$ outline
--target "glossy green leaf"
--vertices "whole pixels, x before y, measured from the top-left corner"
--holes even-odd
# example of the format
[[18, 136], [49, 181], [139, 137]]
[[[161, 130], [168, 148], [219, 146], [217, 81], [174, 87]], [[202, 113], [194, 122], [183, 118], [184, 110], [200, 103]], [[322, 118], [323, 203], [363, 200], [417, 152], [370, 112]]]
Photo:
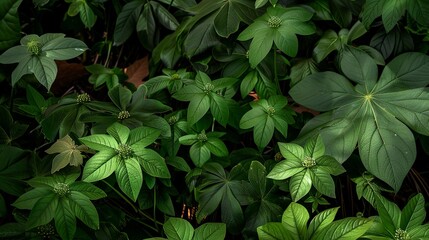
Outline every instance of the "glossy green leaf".
[[330, 174], [327, 173], [323, 171], [321, 171], [317, 168], [311, 169], [312, 172], [311, 177], [313, 186], [321, 193], [332, 198], [335, 198], [335, 184]]
[[289, 233], [283, 225], [282, 223], [268, 223], [266, 224], [258, 227], [257, 230], [258, 236], [260, 240], [289, 240], [294, 239]]
[[401, 229], [405, 230], [409, 230], [415, 227], [422, 225], [425, 219], [426, 215], [426, 211], [424, 205], [425, 205], [425, 201], [423, 195], [419, 193], [408, 201], [407, 205], [403, 208], [401, 216], [401, 221], [400, 225]]
[[312, 184], [310, 169], [306, 169], [296, 174], [290, 178], [290, 184], [289, 182], [291, 195], [292, 196], [292, 200], [296, 202], [300, 200], [303, 197], [310, 191]]
[[301, 239], [301, 236], [306, 236], [307, 232], [307, 223], [309, 219], [309, 215], [307, 210], [306, 209], [306, 208], [299, 204], [292, 202], [290, 204], [284, 212], [282, 216], [282, 223], [289, 235], [291, 235], [293, 239]]
[[295, 162], [299, 162], [303, 160], [305, 156], [303, 147], [300, 146], [300, 145], [293, 143], [278, 143], [279, 148], [282, 155], [282, 156], [288, 160], [294, 161]]
[[269, 178], [277, 180], [283, 180], [291, 177], [304, 170], [306, 168], [302, 166], [301, 159], [297, 160], [289, 159], [277, 163], [267, 176], [267, 178]]
[[308, 140], [304, 146], [304, 157], [310, 157], [314, 159], [318, 159], [318, 158], [323, 156], [325, 152], [325, 147], [322, 139], [320, 135], [318, 135]]
[[164, 231], [168, 238], [168, 239], [175, 240], [191, 240], [194, 234], [194, 229], [191, 224], [187, 221], [183, 219], [177, 218], [169, 218], [165, 223], [163, 226]]
[[12, 205], [17, 208], [22, 209], [26, 209], [31, 210], [37, 202], [39, 199], [52, 193], [51, 189], [47, 187], [43, 188], [39, 187], [31, 190], [21, 195]]
[[208, 138], [204, 145], [204, 146], [208, 148], [211, 153], [219, 157], [224, 157], [228, 156], [228, 150], [226, 146], [220, 139], [216, 138]]
[[225, 239], [226, 231], [226, 225], [223, 223], [206, 223], [202, 225], [195, 229], [193, 239], [198, 240], [196, 239], [212, 240]]
[[154, 177], [165, 178], [170, 178], [170, 174], [164, 159], [158, 153], [151, 149], [142, 149], [138, 152], [135, 151], [135, 152], [140, 164], [143, 168], [146, 173]]
[[121, 190], [130, 198], [134, 201], [136, 201], [143, 183], [143, 177], [140, 165], [137, 160], [133, 158], [127, 159], [120, 159], [118, 162], [118, 166], [115, 171], [118, 184]]
[[333, 222], [338, 211], [339, 207], [335, 207], [337, 208], [333, 208], [327, 209], [317, 214], [311, 221], [308, 227], [308, 235], [309, 239], [312, 239], [312, 236], [316, 234], [316, 233], [320, 231]]
[[211, 155], [211, 153], [208, 147], [206, 146], [202, 142], [198, 142], [191, 146], [191, 147], [189, 151], [190, 157], [193, 162], [197, 167], [201, 167], [210, 159]]
[[86, 163], [83, 170], [82, 179], [87, 182], [91, 182], [98, 181], [105, 178], [109, 176], [115, 171], [118, 166], [118, 153], [114, 150], [108, 150], [99, 152], [90, 158]]
[[335, 221], [331, 224], [317, 232], [312, 239], [317, 240], [327, 239], [350, 240], [358, 239], [360, 237], [370, 228], [372, 224], [372, 220], [367, 219], [363, 218], [345, 218], [340, 220]]
[[385, 198], [382, 196], [376, 196], [376, 204], [375, 206], [377, 210], [384, 227], [392, 236], [394, 235], [396, 230], [400, 227], [401, 215], [401, 211], [397, 205], [396, 204], [389, 201]]
[[114, 137], [108, 135], [102, 134], [95, 134], [87, 136], [78, 139], [87, 146], [95, 150], [101, 151], [106, 150], [106, 151], [110, 151], [118, 148], [118, 144]]

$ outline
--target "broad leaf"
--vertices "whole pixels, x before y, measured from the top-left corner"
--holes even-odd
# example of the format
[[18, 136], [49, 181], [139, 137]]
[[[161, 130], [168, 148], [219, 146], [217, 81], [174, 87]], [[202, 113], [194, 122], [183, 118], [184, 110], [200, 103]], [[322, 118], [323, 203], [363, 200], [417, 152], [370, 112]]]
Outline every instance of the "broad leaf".
[[400, 225], [402, 230], [410, 230], [415, 227], [419, 226], [424, 222], [426, 215], [426, 211], [424, 205], [425, 205], [425, 201], [423, 195], [419, 193], [420, 194], [418, 194], [408, 201], [407, 205], [403, 208], [401, 216], [401, 223]]
[[307, 168], [291, 177], [290, 182], [290, 190], [292, 198], [292, 200], [296, 202], [300, 200], [303, 197], [310, 191], [312, 184], [311, 174], [310, 172], [311, 170]]
[[258, 236], [260, 240], [287, 240], [294, 239], [286, 229], [283, 225], [282, 223], [268, 223], [266, 224], [258, 227], [257, 230]]
[[142, 173], [141, 168], [138, 161], [132, 157], [128, 159], [122, 159], [118, 161], [118, 166], [115, 172], [117, 181], [120, 188], [124, 193], [134, 201], [136, 201], [141, 188], [143, 183], [143, 177]]
[[23, 0], [7, 0], [2, 2], [2, 5], [0, 9], [0, 32], [2, 32], [0, 39], [0, 52], [14, 46], [15, 43], [18, 42], [21, 36], [20, 29], [20, 24], [18, 12], [18, 8]]
[[192, 239], [198, 240], [196, 239], [213, 240], [224, 239], [226, 234], [226, 225], [222, 223], [205, 223], [197, 228], [194, 233], [194, 238]]
[[317, 232], [312, 239], [317, 240], [329, 239], [344, 240], [352, 240], [357, 239], [363, 235], [372, 225], [372, 220], [367, 219], [363, 218], [345, 218], [340, 220], [335, 221], [331, 224]]
[[95, 230], [99, 228], [99, 219], [97, 211], [95, 207], [88, 198], [83, 194], [79, 192], [71, 192], [68, 198], [71, 209], [75, 216], [79, 219], [85, 224], [89, 227]]
[[74, 237], [76, 229], [76, 218], [70, 207], [68, 198], [61, 198], [60, 197], [58, 206], [56, 210], [54, 220], [55, 218], [55, 226], [57, 231], [61, 237], [63, 239], [68, 240], [72, 240]]
[[27, 228], [30, 229], [38, 226], [47, 224], [54, 218], [56, 210], [58, 206], [59, 199], [57, 195], [53, 192], [51, 191], [50, 193], [40, 198], [35, 204], [32, 209], [28, 219]]
[[307, 223], [309, 219], [309, 215], [307, 210], [306, 209], [306, 208], [299, 204], [292, 202], [285, 211], [282, 216], [282, 223], [283, 225], [286, 229], [289, 235], [291, 235], [293, 239], [302, 239], [301, 236], [305, 236], [307, 233]]
[[337, 208], [333, 208], [325, 210], [316, 215], [311, 221], [308, 227], [308, 235], [310, 239], [315, 234], [323, 229], [334, 221], [336, 215], [339, 208], [338, 206]]
[[83, 169], [82, 180], [89, 182], [99, 181], [100, 180], [108, 177], [115, 171], [119, 164], [118, 161], [118, 153], [114, 150], [103, 151], [99, 152], [90, 158]]
[[187, 221], [183, 219], [177, 218], [169, 218], [165, 223], [163, 226], [164, 231], [168, 239], [175, 240], [191, 240], [194, 234], [194, 229], [191, 224]]

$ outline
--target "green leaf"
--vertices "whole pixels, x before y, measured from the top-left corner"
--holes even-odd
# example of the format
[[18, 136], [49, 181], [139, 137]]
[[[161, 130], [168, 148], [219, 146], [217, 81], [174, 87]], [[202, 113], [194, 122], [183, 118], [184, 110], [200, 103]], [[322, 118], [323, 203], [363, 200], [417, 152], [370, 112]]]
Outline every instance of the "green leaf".
[[110, 150], [107, 150], [99, 152], [90, 158], [86, 163], [83, 170], [82, 179], [83, 181], [90, 182], [98, 181], [108, 177], [115, 171], [119, 164], [118, 153], [114, 149]]
[[312, 236], [326, 227], [333, 222], [338, 211], [339, 207], [335, 207], [337, 208], [333, 208], [327, 209], [321, 212], [314, 217], [311, 221], [308, 227], [308, 233], [309, 239], [312, 239]]
[[54, 215], [56, 229], [61, 238], [65, 240], [72, 240], [75, 234], [76, 230], [76, 219], [74, 213], [73, 213], [69, 204], [69, 200], [66, 198], [60, 198], [59, 201], [57, 209], [56, 207], [55, 217]]
[[363, 235], [372, 225], [372, 220], [367, 219], [363, 218], [345, 218], [340, 220], [335, 221], [319, 231], [317, 233], [312, 239], [317, 240], [329, 239], [342, 240], [352, 240], [357, 239]]
[[362, 15], [362, 21], [366, 28], [369, 29], [372, 23], [377, 17], [381, 16], [383, 8], [384, 5], [387, 0], [366, 0], [363, 6]]
[[345, 172], [346, 171], [339, 162], [335, 159], [327, 155], [325, 155], [316, 159], [317, 169], [321, 171], [325, 172], [329, 174], [334, 175], [336, 176]]
[[204, 146], [208, 148], [213, 155], [220, 157], [224, 157], [228, 156], [228, 150], [225, 144], [219, 139], [210, 137], [207, 140], [204, 144]]
[[204, 94], [199, 95], [199, 96], [192, 99], [188, 107], [187, 114], [187, 120], [189, 125], [192, 125], [199, 121], [208, 111], [210, 107], [210, 97]]
[[303, 105], [317, 111], [328, 111], [343, 105], [355, 100], [353, 87], [349, 81], [343, 76], [333, 72], [317, 72], [306, 77], [293, 87], [289, 92], [293, 99], [300, 102]]
[[108, 135], [102, 134], [95, 134], [87, 136], [78, 139], [87, 146], [95, 150], [102, 151], [104, 150], [109, 151], [114, 150], [118, 148], [118, 144], [114, 137]]
[[223, 223], [224, 221], [229, 232], [235, 233], [239, 233], [242, 227], [244, 220], [242, 209], [239, 202], [236, 197], [232, 191], [232, 186], [226, 188], [221, 202], [221, 207], [222, 211], [221, 218]]
[[257, 230], [258, 236], [260, 240], [290, 240], [294, 239], [289, 233], [283, 225], [282, 223], [273, 222], [269, 222], [271, 223], [268, 223], [258, 227]]
[[401, 216], [401, 223], [400, 225], [401, 229], [408, 231], [418, 226], [422, 225], [426, 217], [425, 202], [423, 195], [419, 193], [408, 201], [407, 205], [403, 208]]
[[170, 218], [164, 223], [163, 228], [165, 233], [169, 240], [191, 240], [194, 234], [194, 229], [191, 224], [187, 221], [183, 219], [177, 218]]
[[148, 3], [151, 4], [152, 8], [158, 19], [161, 24], [166, 28], [174, 31], [179, 25], [179, 23], [173, 15], [166, 9], [160, 4], [157, 2], [152, 1]]
[[306, 208], [299, 204], [292, 202], [290, 204], [285, 211], [282, 216], [282, 223], [288, 232], [292, 237], [294, 239], [301, 239], [300, 235], [301, 236], [306, 236], [307, 232], [307, 223], [309, 219], [309, 215], [307, 210], [306, 209]]
[[136, 150], [135, 153], [138, 158], [140, 164], [143, 168], [146, 173], [154, 177], [165, 178], [170, 178], [170, 174], [166, 164], [164, 158], [159, 155], [158, 153], [151, 149], [142, 149], [137, 152]]
[[300, 146], [300, 145], [293, 143], [278, 143], [279, 149], [283, 157], [291, 161], [297, 162], [301, 162], [304, 158], [305, 156], [303, 147]]
[[396, 204], [389, 201], [382, 196], [381, 195], [377, 196], [376, 194], [375, 201], [376, 204], [375, 207], [377, 210], [384, 228], [389, 232], [391, 236], [394, 236], [395, 232], [400, 226], [401, 216], [401, 212], [399, 208]]
[[[322, 139], [320, 135], [316, 135], [316, 136], [307, 141], [304, 147], [304, 157], [310, 157], [314, 159], [316, 159], [323, 156], [325, 152], [325, 147]], [[301, 160], [303, 159], [302, 157]]]
[[302, 165], [301, 159], [297, 160], [292, 159], [288, 158], [287, 160], [284, 160], [276, 164], [274, 167], [267, 176], [267, 178], [269, 178], [277, 180], [283, 180], [291, 177], [304, 170], [306, 169]]
[[13, 206], [19, 209], [26, 209], [31, 210], [37, 202], [39, 199], [52, 193], [54, 192], [51, 189], [47, 187], [43, 188], [41, 187], [37, 187], [21, 195], [12, 205]]
[[[414, 162], [416, 154], [416, 148], [413, 135], [407, 127], [392, 116], [384, 113], [384, 110], [372, 105], [367, 106], [369, 111], [374, 115], [369, 115], [364, 121], [364, 126], [362, 133], [359, 137], [359, 151], [362, 162], [366, 168], [373, 174], [390, 185], [397, 192], [402, 184], [402, 182]], [[372, 160], [377, 158], [377, 162]]]
[[213, 15], [206, 18], [197, 24], [189, 33], [186, 38], [184, 42], [184, 48], [185, 54], [189, 57], [191, 57], [201, 53], [209, 48], [214, 46], [219, 43], [218, 36], [215, 30], [213, 23], [214, 19], [214, 15]]
[[427, 4], [427, 2], [423, 0], [417, 0], [415, 1], [407, 2], [407, 10], [408, 12], [411, 16], [414, 19], [420, 24], [424, 26], [428, 26], [429, 25], [429, 21], [426, 16], [429, 12], [429, 4]]
[[50, 193], [40, 198], [35, 204], [32, 209], [28, 218], [27, 226], [27, 229], [30, 229], [39, 226], [47, 224], [53, 219], [58, 205], [58, 201], [59, 201], [58, 195], [53, 192]]
[[257, 125], [262, 121], [265, 119], [267, 114], [265, 112], [262, 108], [252, 108], [252, 109], [245, 113], [241, 119], [240, 120], [240, 128], [244, 129], [248, 129], [253, 127]]
[[406, 0], [398, 0], [396, 1], [386, 1], [383, 6], [382, 11], [382, 19], [386, 32], [388, 32], [393, 29], [393, 28], [405, 13], [406, 8], [408, 1]]
[[257, 161], [252, 161], [248, 172], [248, 179], [253, 188], [257, 190], [260, 197], [264, 197], [266, 190], [266, 175], [267, 175], [265, 167], [259, 162]]
[[143, 183], [143, 177], [142, 173], [141, 168], [138, 161], [132, 157], [128, 159], [120, 159], [118, 162], [118, 166], [115, 171], [118, 184], [121, 190], [130, 198], [134, 201], [136, 201]]
[[303, 197], [310, 191], [312, 184], [310, 169], [309, 170], [308, 168], [303, 171], [299, 172], [293, 176], [291, 177], [289, 185], [290, 185], [290, 190], [292, 198], [293, 201], [296, 202], [300, 200]]
[[99, 219], [97, 211], [95, 207], [88, 198], [82, 193], [74, 191], [72, 191], [68, 197], [70, 206], [72, 211], [77, 218], [79, 219], [86, 225], [92, 229], [97, 230], [99, 227]]
[[144, 4], [144, 2], [139, 0], [131, 1], [124, 5], [116, 20], [116, 23], [113, 38], [114, 36], [114, 45], [122, 45], [131, 35], [134, 31], [137, 21], [139, 15]]
[[274, 128], [275, 128], [273, 119], [265, 113], [265, 117], [262, 122], [260, 122], [256, 125], [254, 127], [254, 141], [256, 145], [260, 148], [262, 148], [266, 147], [271, 140], [273, 136], [274, 132]]
[[335, 31], [331, 30], [327, 30], [316, 44], [315, 48], [313, 50], [313, 56], [317, 63], [319, 63], [324, 59], [332, 52], [341, 48], [341, 42], [339, 37]]
[[[55, 60], [66, 60], [74, 58], [80, 55], [88, 49], [87, 45], [83, 42], [79, 40], [62, 36], [63, 37], [56, 37], [49, 41], [43, 45], [42, 50], [48, 58]], [[50, 38], [49, 33], [41, 36], [42, 37], [46, 37]], [[51, 34], [52, 38], [55, 35]]]
[[208, 147], [206, 146], [202, 142], [198, 142], [194, 144], [193, 144], [190, 149], [189, 152], [191, 159], [193, 162], [197, 167], [201, 167], [210, 159], [211, 155], [211, 153]]
[[108, 196], [106, 194], [104, 191], [90, 183], [84, 182], [74, 182], [74, 183], [70, 185], [70, 190], [79, 192], [83, 194], [91, 200], [97, 200]]
[[349, 47], [342, 51], [340, 66], [341, 64], [341, 69], [346, 77], [347, 77], [351, 80], [364, 85], [369, 89], [373, 88], [378, 78], [378, 71], [377, 66], [374, 60], [366, 53], [356, 48]]
[[[28, 67], [42, 85], [49, 90], [55, 79], [57, 74], [57, 67], [53, 59], [51, 59], [47, 57], [42, 56], [38, 57], [33, 56], [28, 63]], [[17, 78], [16, 81], [18, 80]]]
[[196, 239], [212, 240], [225, 239], [226, 231], [226, 225], [223, 223], [205, 223], [197, 228], [195, 230], [193, 239], [198, 240]]
[[84, 1], [83, 4], [80, 4], [79, 9], [80, 18], [81, 20], [87, 28], [91, 29], [95, 24], [97, 17], [94, 13], [90, 6], [88, 5], [86, 1]]
[[139, 127], [132, 130], [131, 131], [129, 135], [127, 144], [129, 144], [133, 149], [135, 145], [139, 147], [139, 148], [143, 148], [149, 146], [149, 145], [154, 143], [161, 133], [159, 130], [153, 128], [147, 127], [141, 126], [143, 127]]
[[229, 109], [228, 102], [222, 97], [215, 93], [211, 93], [213, 94], [210, 94], [210, 110], [212, 114], [216, 121], [220, 123], [222, 126], [226, 126], [228, 122], [230, 113], [229, 114]]
[[332, 198], [335, 198], [335, 184], [330, 174], [320, 170], [316, 167], [317, 168], [311, 168], [312, 173], [311, 175], [312, 183], [317, 190], [324, 195], [328, 196]]
[[21, 36], [21, 27], [18, 12], [18, 8], [22, 2], [22, 0], [7, 0], [3, 1], [0, 9], [0, 32], [2, 32], [0, 39], [0, 51], [3, 51], [9, 49], [14, 46], [16, 42], [18, 42]]
[[428, 237], [429, 237], [429, 224], [424, 224], [426, 225], [421, 225], [414, 228], [409, 231], [408, 232], [409, 236], [413, 239], [424, 239]]
[[107, 128], [107, 132], [110, 136], [114, 137], [117, 142], [121, 144], [123, 144], [127, 143], [128, 138], [130, 134], [130, 129], [127, 127], [119, 123], [114, 123], [114, 124]]

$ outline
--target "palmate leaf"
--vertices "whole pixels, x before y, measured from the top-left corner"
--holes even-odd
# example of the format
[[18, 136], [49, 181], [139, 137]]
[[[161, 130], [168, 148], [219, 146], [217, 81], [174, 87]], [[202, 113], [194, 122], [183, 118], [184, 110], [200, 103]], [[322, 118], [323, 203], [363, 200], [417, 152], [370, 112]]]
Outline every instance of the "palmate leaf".
[[298, 40], [296, 35], [309, 35], [314, 33], [314, 26], [307, 22], [312, 18], [312, 13], [303, 8], [297, 7], [285, 8], [279, 6], [268, 8], [266, 13], [257, 19], [238, 36], [238, 40], [243, 41], [249, 40], [253, 38], [249, 48], [249, 61], [252, 68], [255, 68], [267, 55], [274, 43], [276, 47], [288, 55], [292, 57], [296, 56], [298, 49]]
[[362, 162], [368, 171], [388, 184], [397, 192], [401, 186], [402, 182], [415, 160], [416, 154], [416, 149], [413, 135], [406, 125], [415, 131], [429, 136], [427, 125], [422, 123], [429, 120], [429, 95], [425, 87], [429, 82], [425, 76], [429, 70], [429, 57], [419, 53], [406, 53], [395, 58], [384, 68], [378, 81], [374, 80], [376, 73], [375, 62], [366, 55], [344, 55], [341, 61], [352, 62], [363, 69], [352, 71], [346, 75], [358, 84], [354, 87], [345, 77], [333, 72], [316, 73], [307, 77], [292, 88], [290, 94], [297, 102], [312, 109], [329, 112], [316, 117], [305, 126], [300, 134], [302, 138], [306, 139], [319, 130], [322, 138], [327, 145], [327, 154], [333, 156], [340, 162], [344, 162], [351, 154], [357, 143]]

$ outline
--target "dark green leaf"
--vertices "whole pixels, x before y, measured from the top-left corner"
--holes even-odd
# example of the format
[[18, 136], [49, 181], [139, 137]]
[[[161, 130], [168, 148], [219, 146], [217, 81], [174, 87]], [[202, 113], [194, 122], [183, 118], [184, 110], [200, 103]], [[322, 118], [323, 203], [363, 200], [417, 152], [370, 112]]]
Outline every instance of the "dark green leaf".
[[0, 9], [0, 32], [2, 33], [0, 37], [0, 51], [3, 51], [14, 46], [16, 42], [18, 42], [21, 36], [20, 28], [21, 28], [18, 12], [18, 8], [23, 0], [6, 0], [2, 2]]
[[57, 194], [55, 194], [52, 190], [52, 192], [42, 197], [37, 201], [33, 207], [29, 216], [27, 225], [27, 229], [29, 229], [42, 225], [48, 224], [54, 217], [58, 204], [59, 199]]
[[194, 233], [194, 238], [192, 239], [198, 240], [196, 239], [212, 240], [225, 239], [226, 231], [226, 225], [222, 223], [205, 223], [197, 228]]
[[56, 207], [55, 218], [54, 216], [55, 222], [55, 226], [58, 233], [61, 237], [62, 239], [67, 240], [72, 240], [74, 237], [76, 229], [76, 219], [74, 214], [71, 209], [69, 204], [69, 200], [66, 198], [60, 198], [59, 201], [57, 209]]
[[164, 231], [168, 239], [175, 240], [191, 240], [194, 234], [194, 229], [191, 224], [187, 221], [183, 219], [177, 218], [169, 218], [165, 223], [163, 226]]
[[79, 192], [73, 191], [72, 191], [68, 197], [70, 206], [72, 211], [77, 218], [79, 219], [90, 228], [95, 230], [99, 228], [99, 219], [97, 211], [95, 207], [87, 197], [83, 194]]

